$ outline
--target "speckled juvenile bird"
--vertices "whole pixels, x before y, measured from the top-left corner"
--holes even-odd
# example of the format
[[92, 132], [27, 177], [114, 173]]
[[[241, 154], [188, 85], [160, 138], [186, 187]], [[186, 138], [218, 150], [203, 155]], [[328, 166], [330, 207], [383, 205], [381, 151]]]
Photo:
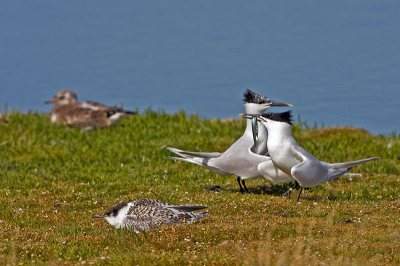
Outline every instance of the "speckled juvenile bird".
[[120, 119], [135, 113], [130, 111], [125, 111], [121, 108], [111, 107], [98, 103], [90, 101], [78, 102], [76, 93], [66, 90], [60, 90], [52, 99], [45, 102], [46, 103], [51, 103], [55, 105], [52, 111], [51, 118], [51, 123], [56, 124], [68, 125], [72, 127], [84, 128], [91, 129], [107, 127], [113, 124]]
[[114, 228], [132, 228], [135, 232], [152, 230], [152, 228], [156, 228], [164, 224], [169, 225], [187, 225], [200, 219], [208, 216], [205, 212], [195, 213], [193, 211], [201, 210], [207, 208], [207, 206], [175, 205], [152, 199], [145, 198], [127, 203], [123, 201], [115, 205], [108, 208], [103, 214], [93, 215], [93, 218], [105, 218]]

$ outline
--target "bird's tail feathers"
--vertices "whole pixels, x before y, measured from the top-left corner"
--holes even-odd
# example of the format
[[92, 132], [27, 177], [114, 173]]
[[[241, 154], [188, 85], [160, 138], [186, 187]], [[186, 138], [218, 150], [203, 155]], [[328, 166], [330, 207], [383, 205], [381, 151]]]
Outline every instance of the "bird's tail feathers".
[[185, 205], [182, 205], [178, 206], [169, 206], [166, 208], [173, 209], [178, 211], [187, 212], [191, 212], [200, 210], [208, 208], [208, 206], [199, 206]]
[[167, 148], [167, 149], [176, 154], [186, 158], [191, 158], [195, 157], [204, 158], [216, 158], [220, 156], [222, 154], [218, 152], [195, 152], [185, 151], [170, 147]]

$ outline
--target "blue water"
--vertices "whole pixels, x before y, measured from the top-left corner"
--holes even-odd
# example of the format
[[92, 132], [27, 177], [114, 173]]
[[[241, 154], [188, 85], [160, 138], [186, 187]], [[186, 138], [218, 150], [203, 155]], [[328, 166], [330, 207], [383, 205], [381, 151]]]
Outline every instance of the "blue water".
[[[235, 117], [242, 111], [242, 93], [249, 88], [274, 100], [293, 104], [294, 116], [299, 115], [311, 125], [339, 126], [352, 126], [364, 128], [374, 134], [400, 132], [400, 32], [400, 2], [396, 1], [227, 1], [171, 1], [2, 1], [0, 12], [0, 109], [7, 103], [9, 108], [23, 111], [34, 110], [48, 112], [52, 108], [43, 102], [63, 88], [76, 91], [80, 100], [93, 100], [112, 105], [122, 103], [126, 109], [163, 108], [168, 114], [182, 109], [189, 113], [196, 113], [209, 118]], [[268, 109], [278, 112], [286, 108]]]

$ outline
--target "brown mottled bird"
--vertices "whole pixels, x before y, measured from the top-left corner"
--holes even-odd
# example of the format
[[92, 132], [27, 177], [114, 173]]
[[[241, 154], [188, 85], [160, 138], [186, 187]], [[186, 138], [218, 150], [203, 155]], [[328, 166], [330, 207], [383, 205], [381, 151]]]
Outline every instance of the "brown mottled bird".
[[178, 205], [174, 205], [157, 200], [145, 198], [127, 203], [123, 201], [115, 205], [108, 208], [103, 214], [93, 215], [93, 218], [105, 218], [114, 228], [132, 228], [135, 232], [144, 231], [148, 231], [154, 228], [156, 228], [164, 224], [167, 225], [187, 225], [200, 219], [209, 216], [205, 213], [194, 213], [193, 211], [201, 210], [207, 208], [207, 206]]
[[68, 125], [72, 127], [76, 127], [90, 129], [101, 128], [109, 126], [113, 124], [121, 118], [134, 114], [136, 112], [126, 111], [121, 108], [111, 107], [98, 103], [90, 101], [78, 102], [77, 96], [74, 92], [66, 90], [61, 90], [52, 99], [45, 102], [46, 103], [51, 103], [55, 105], [52, 111], [51, 118], [51, 123], [56, 124]]

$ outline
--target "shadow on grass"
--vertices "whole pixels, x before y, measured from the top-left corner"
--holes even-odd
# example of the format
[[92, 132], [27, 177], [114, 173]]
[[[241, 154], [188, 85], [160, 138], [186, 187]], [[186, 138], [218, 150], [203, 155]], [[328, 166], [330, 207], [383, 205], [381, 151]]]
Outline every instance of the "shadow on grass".
[[[296, 183], [293, 182], [289, 183], [279, 184], [268, 186], [266, 186], [248, 187], [251, 194], [262, 195], [282, 196], [285, 192], [287, 192], [289, 188], [295, 188], [295, 184]], [[235, 188], [224, 188], [220, 186], [213, 186], [203, 188], [211, 192], [220, 192], [222, 191], [234, 193], [241, 193], [239, 189], [239, 187]]]

